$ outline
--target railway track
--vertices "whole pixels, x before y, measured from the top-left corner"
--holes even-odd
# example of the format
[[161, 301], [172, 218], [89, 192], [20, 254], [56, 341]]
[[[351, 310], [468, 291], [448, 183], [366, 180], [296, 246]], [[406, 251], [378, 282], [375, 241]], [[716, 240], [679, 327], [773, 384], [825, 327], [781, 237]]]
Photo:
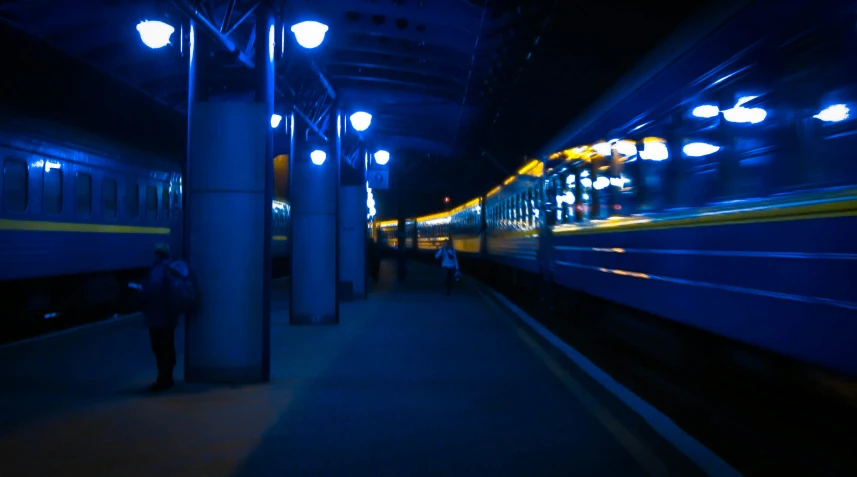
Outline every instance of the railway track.
[[[728, 358], [729, 354], [740, 354], [741, 350], [725, 350], [701, 341], [691, 332], [657, 329], [646, 330], [645, 326], [657, 328], [652, 318], [642, 319], [633, 327], [609, 325], [613, 320], [603, 317], [587, 321], [587, 308], [568, 313], [558, 313], [543, 305], [534, 291], [498, 284], [491, 284], [501, 293], [619, 382], [671, 418], [681, 427], [747, 476], [791, 475], [838, 476], [857, 475], [857, 460], [849, 443], [857, 422], [854, 404], [822, 393], [817, 389], [786, 378], [790, 373], [777, 374], [778, 365], [767, 363], [764, 372], [752, 369], [752, 359], [743, 366]], [[690, 344], [682, 349], [665, 349], [684, 340], [701, 346], [695, 349]], [[652, 339], [646, 348], [647, 336]], [[594, 321], [602, 326], [590, 325]]]

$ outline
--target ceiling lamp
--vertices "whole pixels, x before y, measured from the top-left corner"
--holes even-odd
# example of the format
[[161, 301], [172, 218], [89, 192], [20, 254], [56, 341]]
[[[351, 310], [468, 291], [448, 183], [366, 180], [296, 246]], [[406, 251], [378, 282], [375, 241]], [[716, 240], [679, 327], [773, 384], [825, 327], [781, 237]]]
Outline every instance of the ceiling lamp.
[[382, 150], [378, 150], [374, 155], [375, 162], [380, 165], [386, 165], [390, 159], [390, 155], [388, 151]]
[[350, 121], [352, 126], [356, 131], [361, 132], [366, 131], [369, 127], [371, 123], [372, 119], [372, 115], [366, 112], [360, 111], [355, 113], [350, 116]]
[[328, 26], [324, 24], [314, 21], [305, 21], [300, 23], [296, 24], [291, 27], [291, 31], [294, 35], [299, 45], [307, 49], [313, 49], [321, 45], [324, 40], [325, 35], [328, 30]]
[[313, 150], [310, 155], [311, 162], [316, 165], [321, 166], [325, 162], [326, 158], [326, 153], [321, 150]]
[[169, 44], [171, 35], [175, 32], [175, 28], [170, 25], [160, 21], [144, 21], [138, 24], [136, 28], [140, 35], [141, 39], [145, 45], [153, 49], [159, 49]]

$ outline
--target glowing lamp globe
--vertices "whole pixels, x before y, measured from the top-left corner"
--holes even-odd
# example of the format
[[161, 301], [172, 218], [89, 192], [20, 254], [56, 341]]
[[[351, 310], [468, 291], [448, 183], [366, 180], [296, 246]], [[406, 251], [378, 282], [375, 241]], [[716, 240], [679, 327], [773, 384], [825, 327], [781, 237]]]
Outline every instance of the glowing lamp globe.
[[325, 162], [326, 158], [326, 153], [321, 150], [313, 150], [310, 155], [311, 162], [316, 165], [321, 165]]
[[311, 21], [306, 21], [293, 25], [290, 30], [294, 35], [299, 45], [307, 49], [313, 49], [319, 46], [324, 40], [325, 35], [328, 30], [328, 26], [319, 22]]
[[355, 113], [350, 116], [350, 121], [353, 128], [358, 132], [362, 132], [367, 130], [371, 124], [372, 119], [372, 115], [368, 113], [360, 111]]
[[383, 166], [383, 165], [387, 164], [390, 158], [390, 153], [384, 150], [379, 150], [374, 154], [374, 158], [376, 163]]
[[136, 28], [140, 35], [141, 39], [145, 45], [153, 49], [158, 49], [170, 44], [170, 38], [176, 29], [168, 24], [158, 21], [144, 21], [138, 24]]
[[282, 119], [282, 116], [277, 114], [273, 114], [270, 121], [271, 127], [275, 129], [279, 126]]

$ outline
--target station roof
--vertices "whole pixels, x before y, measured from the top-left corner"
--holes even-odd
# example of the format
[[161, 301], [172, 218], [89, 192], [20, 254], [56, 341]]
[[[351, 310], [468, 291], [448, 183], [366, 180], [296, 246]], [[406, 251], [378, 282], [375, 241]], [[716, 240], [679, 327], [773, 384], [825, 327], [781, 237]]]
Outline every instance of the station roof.
[[[423, 168], [418, 175], [421, 183], [431, 183], [436, 191], [468, 188], [456, 202], [484, 192], [514, 171], [555, 132], [675, 26], [693, 7], [690, 2], [657, 4], [611, 0], [273, 0], [286, 31], [282, 58], [277, 60], [278, 89], [277, 108], [312, 97], [324, 89], [319, 77], [325, 77], [346, 111], [360, 109], [372, 112], [371, 141]], [[187, 49], [188, 11], [195, 11], [220, 28], [239, 49], [252, 59], [255, 0], [8, 0], [0, 3], [0, 20], [138, 90], [173, 111], [183, 112], [187, 106]], [[222, 53], [215, 58], [221, 66], [217, 80], [226, 92], [246, 91], [253, 80], [236, 56]], [[330, 27], [323, 44], [315, 50], [301, 50], [287, 30], [294, 21], [310, 18], [320, 20]], [[172, 46], [154, 50], [143, 45], [134, 27], [143, 20], [161, 20], [176, 27]]]

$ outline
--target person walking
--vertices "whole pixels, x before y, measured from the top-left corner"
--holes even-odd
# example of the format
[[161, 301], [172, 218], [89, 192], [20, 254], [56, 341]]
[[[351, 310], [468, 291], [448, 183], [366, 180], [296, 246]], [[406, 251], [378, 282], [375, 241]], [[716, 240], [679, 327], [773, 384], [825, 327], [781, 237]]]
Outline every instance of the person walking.
[[446, 239], [443, 246], [436, 254], [435, 259], [440, 259], [444, 274], [446, 291], [446, 295], [450, 295], [454, 283], [457, 275], [460, 273], [459, 269], [459, 265], [456, 252], [450, 240]]

